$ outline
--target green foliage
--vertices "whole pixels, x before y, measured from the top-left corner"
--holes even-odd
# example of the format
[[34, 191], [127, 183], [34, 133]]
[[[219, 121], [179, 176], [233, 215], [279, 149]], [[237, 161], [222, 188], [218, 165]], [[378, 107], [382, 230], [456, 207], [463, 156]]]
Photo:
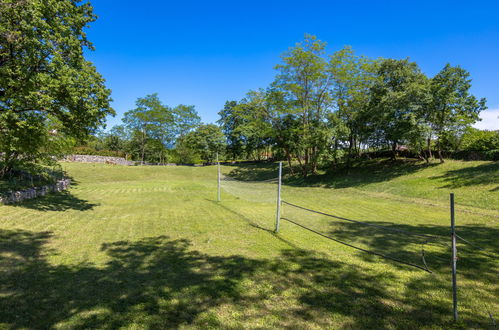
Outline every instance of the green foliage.
[[295, 132], [300, 135], [294, 146], [293, 155], [299, 160], [303, 175], [316, 171], [318, 162], [321, 156], [329, 148], [330, 136], [326, 123], [327, 117], [331, 110], [330, 99], [331, 78], [327, 70], [327, 62], [324, 57], [326, 44], [315, 37], [310, 35], [305, 35], [304, 43], [299, 43], [282, 55], [283, 64], [276, 65], [278, 73], [272, 87], [276, 90], [281, 92], [284, 98], [286, 113], [301, 124], [295, 127]]
[[408, 60], [384, 59], [373, 59], [356, 55], [350, 47], [346, 47], [326, 57], [326, 44], [312, 35], [305, 35], [305, 41], [297, 44], [282, 55], [282, 63], [276, 66], [278, 72], [273, 83], [265, 90], [252, 91], [241, 101], [228, 101], [219, 113], [221, 126], [228, 142], [228, 153], [234, 158], [243, 156], [249, 159], [257, 159], [262, 151], [280, 158], [286, 158], [290, 166], [295, 159], [304, 177], [318, 171], [318, 165], [325, 166], [346, 162], [348, 168], [354, 159], [364, 153], [391, 149], [394, 160], [401, 149], [410, 149], [410, 153], [425, 159], [429, 163], [432, 156], [432, 145], [435, 141], [441, 158], [441, 150], [454, 150], [459, 143], [463, 131], [477, 121], [479, 112], [485, 109], [485, 99], [477, 100], [469, 91], [471, 84], [469, 73], [459, 67], [445, 66], [440, 73], [430, 79], [422, 73], [417, 64]]
[[442, 147], [441, 140], [451, 135], [455, 135], [478, 120], [479, 113], [486, 108], [486, 100], [483, 98], [479, 100], [474, 96], [470, 94], [471, 83], [470, 74], [465, 70], [458, 66], [452, 66], [448, 64], [435, 76], [431, 80], [430, 86], [431, 94], [431, 99], [427, 111], [427, 120], [430, 124], [438, 140], [437, 146], [439, 150], [439, 156], [442, 163], [444, 161], [441, 153]]
[[243, 137], [239, 133], [239, 128], [243, 123], [243, 119], [238, 113], [236, 109], [238, 102], [236, 101], [227, 101], [225, 104], [223, 109], [218, 113], [220, 117], [218, 121], [225, 136], [227, 140], [227, 154], [231, 156], [233, 160], [243, 155], [245, 142]]
[[205, 162], [215, 162], [218, 153], [221, 156], [225, 148], [225, 137], [220, 127], [213, 124], [205, 124], [199, 126], [196, 130], [189, 133], [180, 139], [179, 145], [180, 145], [179, 151], [183, 153], [181, 157], [182, 162], [190, 163], [198, 157]]
[[459, 150], [484, 151], [496, 150], [499, 149], [499, 130], [492, 131], [486, 130], [481, 130], [469, 127], [465, 131], [461, 138]]
[[194, 106], [192, 105], [189, 106], [181, 104], [172, 109], [174, 117], [174, 121], [176, 137], [181, 137], [196, 129], [197, 127], [201, 125], [201, 119], [197, 113]]
[[84, 155], [96, 155], [103, 156], [120, 157], [124, 157], [125, 155], [120, 151], [108, 150], [106, 149], [98, 150], [94, 148], [87, 146], [79, 146], [74, 148], [72, 152], [73, 154]]
[[4, 165], [0, 171], [0, 176], [10, 170], [16, 163], [35, 160], [41, 157], [41, 150], [51, 138], [51, 126], [57, 126], [58, 134], [69, 137], [83, 137], [104, 123], [106, 115], [115, 113], [110, 107], [110, 91], [104, 86], [104, 80], [92, 64], [84, 58], [84, 49], [94, 49], [83, 30], [96, 18], [90, 4], [67, 0], [33, 0], [29, 1], [13, 0], [0, 2], [0, 152], [4, 153]]
[[404, 141], [417, 141], [421, 128], [419, 124], [419, 116], [427, 101], [428, 96], [427, 91], [427, 81], [425, 76], [421, 72], [416, 63], [405, 60], [398, 60], [386, 59], [380, 63], [375, 82], [371, 89], [371, 98], [367, 115], [371, 116], [374, 129], [378, 131], [377, 134], [383, 141], [391, 145], [395, 155], [397, 144]]

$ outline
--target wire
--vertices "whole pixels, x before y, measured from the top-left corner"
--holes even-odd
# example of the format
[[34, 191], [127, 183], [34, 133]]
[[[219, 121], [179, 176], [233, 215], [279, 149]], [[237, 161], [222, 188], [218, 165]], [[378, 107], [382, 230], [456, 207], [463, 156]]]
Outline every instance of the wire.
[[234, 182], [249, 183], [277, 183], [278, 178], [274, 178], [265, 180], [257, 181], [252, 181], [240, 180], [224, 175], [223, 175], [221, 179], [224, 181]]
[[423, 270], [427, 272], [432, 273], [432, 271], [427, 268], [408, 262], [392, 257], [376, 252], [358, 247], [342, 241], [323, 234], [319, 232], [304, 226], [292, 220], [283, 217], [282, 219], [292, 223], [302, 228], [312, 232], [321, 236], [328, 239], [332, 240], [336, 242], [347, 246], [361, 251], [367, 253], [371, 254], [390, 260], [397, 262], [417, 268]]
[[311, 212], [334, 218], [364, 225], [378, 228], [390, 231], [402, 233], [409, 235], [427, 238], [428, 239], [444, 239], [442, 237], [431, 235], [415, 233], [407, 231], [400, 229], [392, 228], [384, 226], [360, 221], [346, 218], [310, 209], [300, 206], [293, 204], [283, 200], [282, 202], [290, 206], [294, 207]]
[[[455, 234], [457, 238], [463, 241], [472, 247], [474, 247], [474, 248], [482, 251], [486, 251], [485, 249], [481, 247], [474, 244], [460, 236], [457, 233]], [[499, 257], [483, 252], [481, 253], [487, 256], [492, 258], [496, 259]]]

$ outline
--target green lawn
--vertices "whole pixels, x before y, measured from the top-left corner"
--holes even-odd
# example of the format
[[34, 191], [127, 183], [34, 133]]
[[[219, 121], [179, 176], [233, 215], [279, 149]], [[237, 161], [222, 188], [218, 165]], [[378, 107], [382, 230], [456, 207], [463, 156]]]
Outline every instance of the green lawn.
[[[499, 321], [499, 261], [485, 254], [499, 255], [499, 168], [497, 163], [450, 161], [442, 165], [402, 164], [396, 167], [380, 163], [352, 170], [349, 176], [334, 172], [305, 180], [285, 178], [283, 200], [340, 216], [417, 233], [442, 236], [438, 244], [425, 244], [413, 236], [313, 214], [284, 205], [282, 217], [301, 223], [332, 237], [359, 247], [422, 265], [421, 248], [425, 249], [425, 260], [432, 273], [367, 254], [309, 232], [283, 219], [279, 234], [273, 234], [275, 218], [275, 183], [223, 182], [222, 202], [216, 202], [216, 167], [125, 167], [109, 165], [64, 163], [63, 167], [76, 182], [70, 191], [11, 206], [0, 206], [0, 328], [267, 328], [278, 327], [301, 328], [490, 328], [492, 324], [488, 311]], [[458, 274], [460, 322], [453, 324], [450, 268], [448, 195], [450, 191], [456, 192], [458, 233], [486, 249], [480, 253], [459, 244]], [[268, 179], [275, 176], [276, 164], [255, 166], [223, 167], [224, 174], [243, 180]]]

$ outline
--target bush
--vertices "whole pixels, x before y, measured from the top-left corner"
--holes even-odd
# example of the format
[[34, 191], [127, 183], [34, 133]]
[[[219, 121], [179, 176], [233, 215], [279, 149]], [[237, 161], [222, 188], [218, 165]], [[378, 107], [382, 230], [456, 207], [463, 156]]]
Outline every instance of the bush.
[[97, 150], [91, 147], [87, 146], [82, 146], [78, 147], [74, 147], [73, 154], [88, 155], [107, 156], [114, 157], [125, 157], [124, 153], [120, 151], [104, 150]]

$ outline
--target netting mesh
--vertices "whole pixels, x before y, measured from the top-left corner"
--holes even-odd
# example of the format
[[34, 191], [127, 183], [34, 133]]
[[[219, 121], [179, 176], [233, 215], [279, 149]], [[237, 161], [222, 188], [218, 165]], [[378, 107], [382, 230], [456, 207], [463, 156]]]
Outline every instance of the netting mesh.
[[309, 209], [299, 205], [283, 201], [282, 219], [309, 231], [359, 251], [425, 270], [430, 271], [428, 263], [437, 261], [433, 258], [433, 252], [448, 249], [448, 245], [444, 242], [442, 237], [412, 232], [400, 228], [395, 224], [387, 222], [369, 222], [341, 217], [315, 210]]
[[[430, 272], [429, 263], [440, 263], [443, 261], [435, 259], [447, 252], [449, 246], [443, 241], [442, 237], [408, 231], [404, 226], [388, 222], [345, 218], [291, 203], [286, 200], [281, 200], [281, 222], [286, 221], [289, 225], [293, 225], [356, 250], [368, 257], [373, 255]], [[226, 171], [230, 174], [220, 174], [220, 186], [224, 196], [221, 200], [227, 200], [233, 198], [256, 203], [277, 204], [278, 174], [277, 169], [274, 178], [257, 181], [248, 179], [259, 175], [248, 175], [248, 171]], [[266, 178], [272, 177], [272, 173], [267, 172]], [[450, 259], [445, 258], [444, 263]]]
[[277, 178], [268, 180], [256, 181], [246, 181], [237, 179], [227, 175], [221, 175], [221, 187], [223, 192], [230, 195], [235, 198], [251, 202], [264, 203], [277, 203]]

